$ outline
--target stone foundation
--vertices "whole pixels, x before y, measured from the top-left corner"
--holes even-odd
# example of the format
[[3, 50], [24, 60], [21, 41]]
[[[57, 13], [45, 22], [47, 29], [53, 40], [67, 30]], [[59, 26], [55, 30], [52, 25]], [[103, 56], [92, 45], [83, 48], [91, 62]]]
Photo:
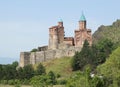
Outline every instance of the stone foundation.
[[79, 47], [70, 46], [69, 48], [63, 49], [50, 50], [44, 51], [30, 52], [21, 52], [20, 55], [20, 61], [19, 66], [22, 67], [23, 67], [28, 64], [32, 64], [32, 65], [42, 62], [56, 58], [59, 58], [67, 56], [71, 57], [74, 56], [74, 55], [76, 51], [80, 51], [82, 49]]

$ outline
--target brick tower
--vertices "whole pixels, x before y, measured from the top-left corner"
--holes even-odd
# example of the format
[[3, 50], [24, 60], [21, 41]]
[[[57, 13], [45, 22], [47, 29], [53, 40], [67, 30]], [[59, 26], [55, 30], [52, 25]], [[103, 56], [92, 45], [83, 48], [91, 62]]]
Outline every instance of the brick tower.
[[61, 43], [63, 43], [64, 39], [64, 31], [63, 22], [61, 18], [59, 22], [58, 20], [58, 25], [57, 26], [53, 26], [49, 28], [49, 47], [48, 45], [49, 49], [58, 49], [58, 45]]
[[90, 46], [91, 44], [92, 46], [92, 40], [91, 29], [87, 29], [86, 27], [87, 21], [86, 23], [86, 19], [83, 13], [82, 14], [79, 21], [79, 29], [75, 30], [75, 39], [74, 37], [75, 42], [75, 46], [78, 47], [82, 47], [84, 43], [85, 40], [88, 40]]

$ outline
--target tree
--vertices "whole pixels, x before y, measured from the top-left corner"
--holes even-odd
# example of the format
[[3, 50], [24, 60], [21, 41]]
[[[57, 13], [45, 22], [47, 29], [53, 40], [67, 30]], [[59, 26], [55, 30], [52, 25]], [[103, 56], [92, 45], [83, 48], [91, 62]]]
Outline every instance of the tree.
[[3, 79], [3, 72], [2, 65], [0, 65], [0, 80]]
[[72, 66], [73, 70], [81, 70], [88, 64], [92, 64], [93, 58], [92, 60], [93, 57], [91, 47], [90, 48], [89, 44], [87, 40], [85, 40], [82, 50], [80, 52], [76, 52], [73, 58], [72, 62]]
[[48, 74], [48, 84], [50, 84], [55, 85], [57, 81], [56, 82], [56, 77], [53, 71], [50, 71]]
[[34, 75], [34, 70], [32, 65], [30, 64], [23, 67], [24, 78], [26, 79], [29, 79], [33, 77]]
[[21, 67], [19, 67], [17, 71], [18, 77], [18, 79], [22, 80], [23, 78], [24, 80], [24, 75], [23, 68]]
[[119, 47], [114, 51], [112, 53], [105, 63], [97, 67], [99, 68], [97, 68], [98, 74], [103, 75], [103, 76], [106, 80], [106, 87], [120, 87], [120, 47]]
[[37, 75], [41, 75], [46, 73], [45, 67], [40, 63], [37, 67], [36, 72]]
[[96, 65], [98, 65], [103, 63], [107, 60], [105, 59], [108, 58], [112, 51], [113, 50], [114, 50], [113, 46], [114, 48], [114, 45], [111, 40], [107, 39], [102, 39], [104, 40], [100, 40], [98, 44], [95, 44], [97, 45], [92, 48], [93, 50], [95, 48], [97, 50], [94, 50], [95, 55], [96, 53], [95, 60]]
[[34, 87], [48, 87], [48, 83], [47, 82], [48, 78], [47, 75], [37, 75], [39, 76], [35, 76], [30, 79], [30, 84]]

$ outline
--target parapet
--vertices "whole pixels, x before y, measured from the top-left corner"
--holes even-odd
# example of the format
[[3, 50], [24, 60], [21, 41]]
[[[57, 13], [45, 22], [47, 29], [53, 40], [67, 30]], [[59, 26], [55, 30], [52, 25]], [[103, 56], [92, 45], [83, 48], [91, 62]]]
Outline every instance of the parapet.
[[48, 46], [41, 46], [43, 47], [38, 47], [38, 51], [44, 51], [48, 50]]

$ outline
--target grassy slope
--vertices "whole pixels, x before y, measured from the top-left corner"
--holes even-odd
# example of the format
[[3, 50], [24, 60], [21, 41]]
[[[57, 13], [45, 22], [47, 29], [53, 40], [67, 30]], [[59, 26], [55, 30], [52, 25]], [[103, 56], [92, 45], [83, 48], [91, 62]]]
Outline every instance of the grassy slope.
[[[12, 85], [4, 85], [0, 84], [0, 87], [16, 87]], [[28, 86], [23, 85], [23, 86], [20, 87], [30, 87], [32, 86]]]
[[[55, 74], [59, 74], [63, 77], [67, 78], [68, 77], [73, 73], [72, 70], [71, 65], [71, 61], [72, 57], [65, 57], [61, 58], [57, 58], [41, 63], [45, 66], [47, 74], [49, 71], [53, 71]], [[36, 66], [39, 64], [37, 64], [33, 67], [36, 68]]]
[[[4, 85], [0, 84], [0, 87], [16, 87], [13, 85]], [[66, 86], [56, 85], [54, 86], [52, 87], [64, 87]], [[24, 85], [22, 86], [20, 87], [31, 87], [33, 86], [29, 86]]]
[[46, 68], [46, 72], [49, 73], [47, 72], [52, 71], [56, 73], [57, 74], [59, 74], [63, 77], [68, 77], [72, 74], [71, 61], [72, 58], [68, 57], [63, 57], [65, 58], [54, 59], [43, 63], [43, 64]]

